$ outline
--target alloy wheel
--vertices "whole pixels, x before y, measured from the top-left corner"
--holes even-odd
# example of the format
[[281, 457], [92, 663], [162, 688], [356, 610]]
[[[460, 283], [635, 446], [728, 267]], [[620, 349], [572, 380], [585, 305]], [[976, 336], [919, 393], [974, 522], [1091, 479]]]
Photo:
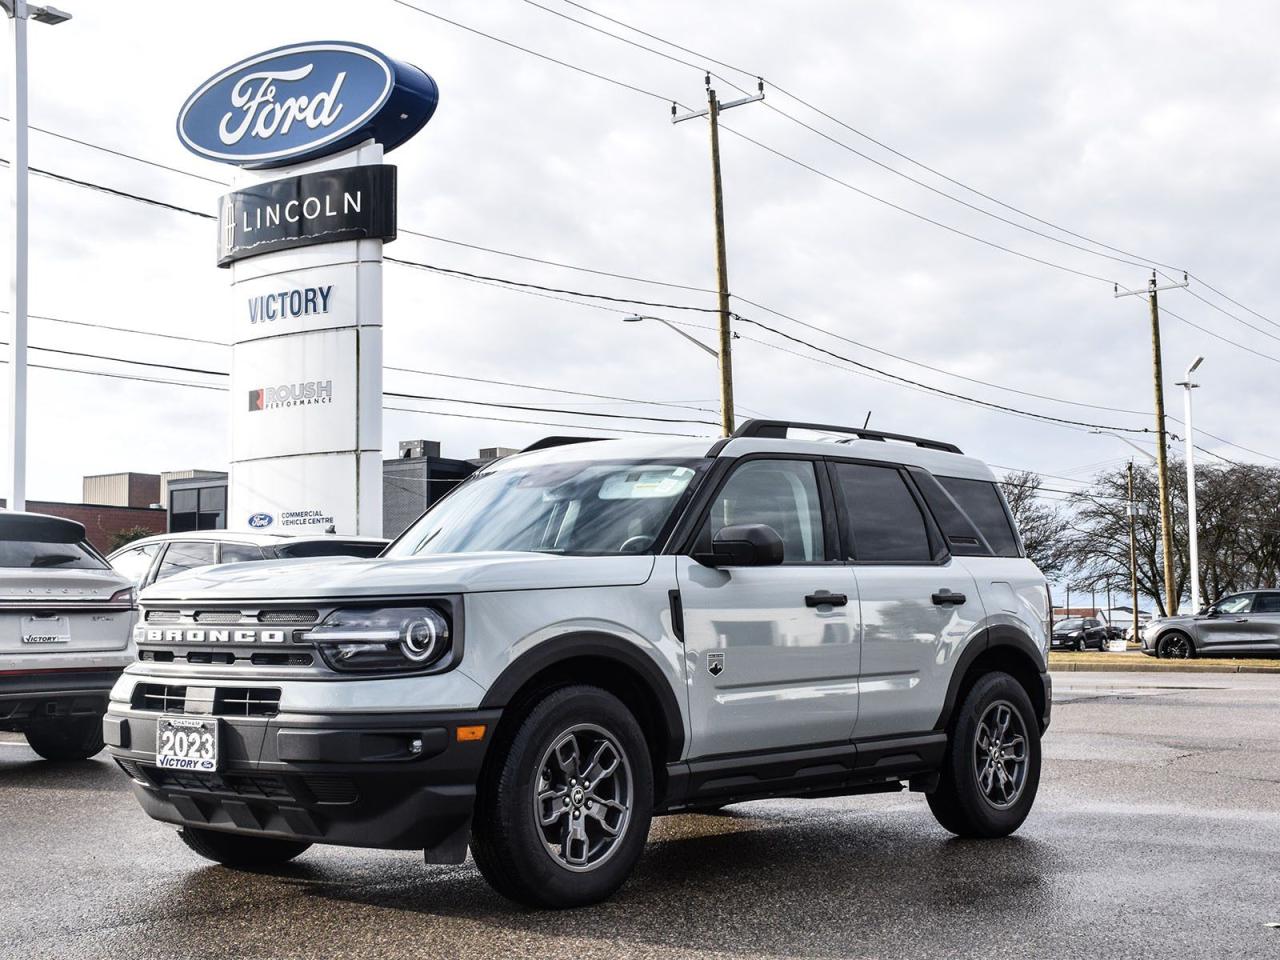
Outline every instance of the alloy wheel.
[[1174, 634], [1163, 641], [1163, 650], [1165, 658], [1174, 659], [1189, 659], [1191, 654], [1190, 643], [1185, 636]]
[[1009, 701], [999, 700], [988, 706], [978, 724], [974, 744], [974, 769], [980, 789], [988, 803], [998, 809], [1007, 809], [1017, 802], [1023, 793], [1028, 771], [1028, 740], [1024, 723], [1019, 713]]
[[533, 796], [534, 814], [548, 854], [563, 868], [580, 872], [593, 870], [609, 859], [618, 847], [630, 821], [633, 799], [633, 784], [630, 762], [616, 738], [602, 727], [592, 724], [578, 724], [557, 735], [545, 752], [539, 765]]

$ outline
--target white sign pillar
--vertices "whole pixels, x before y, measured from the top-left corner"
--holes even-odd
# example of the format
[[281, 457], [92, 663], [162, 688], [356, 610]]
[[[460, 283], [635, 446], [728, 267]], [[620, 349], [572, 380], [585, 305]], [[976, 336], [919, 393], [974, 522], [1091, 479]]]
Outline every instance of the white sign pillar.
[[[343, 535], [382, 536], [382, 239], [362, 239], [324, 243], [250, 256], [230, 264], [232, 301], [231, 447], [228, 528], [297, 534], [322, 534], [330, 528]], [[301, 164], [261, 171], [237, 170], [232, 189], [243, 190], [258, 184], [309, 173], [383, 163], [383, 147], [371, 139], [353, 149]], [[285, 216], [302, 215], [297, 204]]]

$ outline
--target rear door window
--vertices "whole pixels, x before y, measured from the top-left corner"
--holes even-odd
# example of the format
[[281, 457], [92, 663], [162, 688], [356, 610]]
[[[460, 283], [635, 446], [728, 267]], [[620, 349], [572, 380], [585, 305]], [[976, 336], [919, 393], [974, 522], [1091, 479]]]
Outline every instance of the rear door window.
[[222, 543], [220, 563], [226, 563], [259, 561], [265, 559], [261, 548], [252, 544], [236, 543]]
[[152, 563], [162, 544], [158, 543], [152, 543], [131, 548], [123, 551], [113, 557], [110, 562], [112, 567], [119, 573], [134, 582], [136, 586], [141, 586], [150, 570]]
[[196, 567], [215, 564], [214, 552], [215, 544], [211, 542], [189, 541], [176, 541], [169, 543], [156, 576], [157, 581]]
[[1018, 557], [1022, 555], [1011, 519], [994, 482], [939, 476], [938, 481], [963, 509], [985, 538], [995, 554], [1004, 557]]
[[1280, 594], [1272, 593], [1261, 593], [1256, 596], [1252, 610], [1253, 613], [1258, 613], [1275, 614], [1280, 613]]
[[299, 543], [288, 543], [277, 546], [275, 550], [277, 558], [306, 558], [346, 556], [360, 558], [370, 558], [378, 556], [385, 548], [385, 544], [374, 542], [347, 542], [337, 541], [306, 541]]
[[846, 463], [834, 463], [838, 499], [843, 501], [847, 521], [850, 559], [864, 562], [929, 563], [934, 561], [934, 549], [926, 519], [920, 505], [902, 473], [896, 467]]

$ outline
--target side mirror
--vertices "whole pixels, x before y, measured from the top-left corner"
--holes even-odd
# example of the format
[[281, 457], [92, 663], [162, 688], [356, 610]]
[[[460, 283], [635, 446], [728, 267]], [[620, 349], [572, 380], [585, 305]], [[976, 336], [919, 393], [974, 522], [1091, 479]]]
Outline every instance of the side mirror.
[[764, 524], [743, 524], [724, 527], [713, 537], [711, 554], [696, 555], [694, 559], [708, 567], [765, 566], [782, 564], [784, 556], [784, 544], [779, 534], [771, 526]]
[[1214, 618], [1218, 616], [1216, 609], [1206, 607], [1201, 609], [1200, 614], [1201, 615], [1207, 618]]

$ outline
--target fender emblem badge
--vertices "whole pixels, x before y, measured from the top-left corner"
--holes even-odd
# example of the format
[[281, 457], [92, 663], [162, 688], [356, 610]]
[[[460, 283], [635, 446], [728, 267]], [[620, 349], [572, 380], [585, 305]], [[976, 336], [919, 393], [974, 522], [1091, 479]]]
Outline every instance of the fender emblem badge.
[[725, 664], [725, 656], [724, 652], [709, 652], [707, 655], [707, 669], [710, 675], [714, 676], [718, 676], [723, 672]]

